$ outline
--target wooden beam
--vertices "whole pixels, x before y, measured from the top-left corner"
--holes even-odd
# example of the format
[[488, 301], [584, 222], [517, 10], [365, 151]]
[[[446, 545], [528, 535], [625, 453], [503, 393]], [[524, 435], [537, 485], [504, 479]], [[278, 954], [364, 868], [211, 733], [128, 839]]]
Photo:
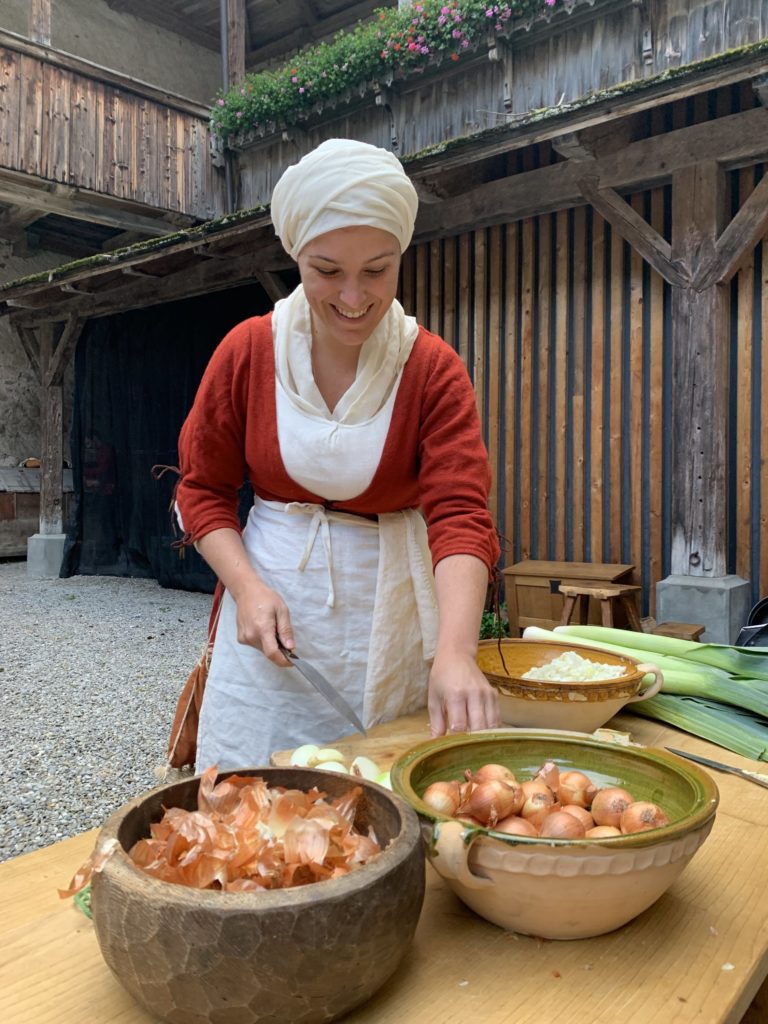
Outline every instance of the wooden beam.
[[11, 330], [19, 342], [38, 381], [41, 381], [41, 370], [39, 354], [39, 345], [35, 333], [28, 326], [14, 322], [12, 318], [9, 322]]
[[[78, 189], [63, 185], [52, 185], [45, 188], [34, 187], [0, 172], [0, 201], [19, 207], [37, 211], [37, 217], [52, 213], [78, 220], [102, 224], [124, 230], [140, 231], [145, 236], [159, 237], [174, 230], [168, 221], [135, 213], [121, 206], [118, 200], [112, 207], [101, 197], [92, 200], [88, 194]], [[190, 224], [195, 220], [191, 217], [184, 217], [185, 223]]]
[[230, 86], [237, 84], [245, 77], [245, 49], [246, 21], [245, 0], [226, 0], [227, 8], [227, 35], [229, 82]]
[[273, 303], [287, 296], [291, 292], [279, 275], [268, 271], [258, 271], [255, 276], [257, 281], [261, 284], [270, 299]]
[[599, 214], [670, 284], [684, 287], [690, 284], [691, 276], [689, 269], [672, 258], [670, 244], [614, 190], [610, 188], [597, 188], [594, 179], [584, 177], [579, 183], [583, 195]]
[[313, 41], [331, 37], [340, 29], [347, 29], [357, 21], [371, 15], [371, 4], [366, 0], [362, 1], [345, 7], [333, 16], [318, 20], [311, 24], [300, 24], [297, 28], [271, 43], [248, 51], [245, 56], [246, 67], [251, 70], [276, 58], [284, 57]]
[[[668, 181], [675, 171], [712, 158], [729, 168], [758, 162], [768, 156], [768, 110], [760, 107], [633, 143], [621, 151], [596, 160], [593, 166], [598, 179], [598, 187], [633, 191], [654, 187]], [[458, 233], [584, 204], [584, 197], [580, 185], [585, 169], [576, 161], [566, 161], [483, 184], [461, 195], [421, 207], [417, 218], [415, 240], [424, 241], [448, 233]]]
[[714, 284], [723, 284], [728, 282], [737, 271], [746, 253], [750, 252], [763, 237], [768, 229], [768, 176], [764, 176], [717, 240], [708, 262], [702, 262], [693, 281], [693, 287], [700, 290], [707, 288]]
[[33, 207], [24, 207], [15, 204], [0, 214], [0, 237], [10, 241], [16, 241], [23, 237], [26, 228], [42, 217], [43, 213]]
[[73, 316], [69, 317], [63, 326], [61, 334], [48, 362], [42, 385], [46, 388], [62, 384], [64, 373], [75, 350], [84, 325], [84, 321]]
[[208, 31], [192, 17], [187, 17], [169, 10], [166, 3], [160, 0], [106, 0], [108, 6], [121, 13], [127, 13], [136, 18], [148, 22], [189, 40], [201, 46], [219, 52], [219, 34]]
[[40, 395], [41, 407], [41, 464], [39, 533], [43, 535], [59, 534], [63, 533], [63, 396], [61, 384], [46, 383], [54, 354], [56, 328], [54, 324], [43, 324], [37, 327], [40, 350], [40, 364], [43, 382]]
[[[721, 577], [727, 574], [727, 480], [728, 364], [727, 295], [724, 286], [714, 285], [698, 291], [691, 287], [673, 287], [671, 295], [672, 369], [671, 477], [675, 483], [671, 490], [670, 569], [671, 575]], [[672, 258], [697, 269], [700, 261], [708, 259], [719, 235], [725, 208], [725, 174], [714, 160], [674, 172], [672, 191]]]
[[151, 280], [135, 280], [119, 288], [56, 303], [50, 302], [45, 308], [27, 312], [18, 311], [11, 314], [13, 319], [29, 326], [61, 320], [73, 314], [80, 318], [90, 319], [138, 308], [147, 307], [251, 283], [259, 271], [280, 269], [295, 265], [283, 254], [283, 260], [276, 250], [274, 260], [268, 258], [264, 252], [256, 251], [238, 259], [227, 261], [204, 261], [177, 274]]
[[756, 77], [752, 80], [752, 85], [755, 95], [759, 101], [764, 107], [768, 107], [768, 74], [764, 74]]
[[33, 41], [45, 45], [50, 45], [51, 39], [51, 0], [28, 0], [29, 4], [28, 13], [28, 36]]

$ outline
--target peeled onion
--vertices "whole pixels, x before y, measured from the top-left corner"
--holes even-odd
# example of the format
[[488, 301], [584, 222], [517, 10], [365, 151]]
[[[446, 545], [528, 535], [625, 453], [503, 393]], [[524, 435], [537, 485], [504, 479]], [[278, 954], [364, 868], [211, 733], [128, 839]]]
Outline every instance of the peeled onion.
[[454, 816], [460, 804], [461, 799], [460, 784], [456, 781], [438, 781], [429, 785], [422, 796], [423, 801], [432, 809], [446, 816]]
[[644, 801], [636, 801], [628, 806], [621, 815], [619, 826], [623, 834], [632, 834], [643, 831], [663, 827], [669, 824], [669, 820], [664, 812], [655, 803]]
[[591, 810], [592, 815], [597, 825], [608, 825], [618, 827], [621, 815], [626, 808], [635, 800], [628, 791], [620, 787], [608, 787], [599, 790], [592, 801]]
[[562, 811], [566, 813], [572, 814], [575, 818], [581, 822], [585, 830], [589, 830], [595, 826], [595, 822], [591, 813], [586, 809], [577, 805], [568, 804], [562, 807]]
[[501, 832], [506, 834], [533, 837], [537, 837], [539, 833], [533, 824], [525, 819], [516, 815], [510, 815], [510, 816], [498, 822], [494, 827], [494, 831]]
[[560, 780], [556, 792], [558, 801], [564, 805], [578, 805], [586, 808], [590, 806], [598, 789], [584, 773], [576, 771], [570, 771], [560, 774]]
[[545, 838], [570, 839], [584, 839], [586, 832], [584, 825], [575, 816], [563, 811], [555, 811], [544, 818], [539, 831], [540, 837]]
[[622, 835], [621, 830], [615, 826], [605, 825], [600, 825], [586, 831], [586, 838], [596, 839], [613, 837]]

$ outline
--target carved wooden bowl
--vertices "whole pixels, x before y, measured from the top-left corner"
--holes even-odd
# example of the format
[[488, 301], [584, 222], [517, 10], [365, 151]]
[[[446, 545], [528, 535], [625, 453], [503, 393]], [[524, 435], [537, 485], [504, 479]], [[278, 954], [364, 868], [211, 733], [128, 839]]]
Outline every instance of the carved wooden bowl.
[[[355, 824], [362, 829], [372, 826], [383, 851], [375, 859], [346, 876], [288, 889], [235, 893], [193, 889], [152, 878], [135, 866], [126, 853], [137, 840], [148, 835], [150, 822], [160, 820], [166, 807], [196, 808], [198, 778], [159, 788], [121, 807], [104, 825], [97, 845], [117, 837], [119, 848], [93, 880], [92, 908], [97, 937], [105, 961], [121, 983], [152, 1016], [175, 1024], [245, 1024], [331, 1021], [365, 1001], [394, 973], [412, 938], [423, 903], [425, 875], [423, 847], [417, 815], [404, 800], [371, 782], [355, 780], [363, 789]], [[350, 790], [348, 775], [302, 768], [260, 768], [239, 771], [235, 774], [263, 776], [268, 785], [307, 790], [316, 785], [332, 799]]]

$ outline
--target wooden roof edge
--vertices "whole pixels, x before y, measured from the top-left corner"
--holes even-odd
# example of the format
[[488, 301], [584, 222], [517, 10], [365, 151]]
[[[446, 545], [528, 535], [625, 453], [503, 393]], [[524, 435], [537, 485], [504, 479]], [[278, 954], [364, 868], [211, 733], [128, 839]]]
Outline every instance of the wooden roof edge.
[[509, 113], [507, 122], [464, 137], [435, 144], [413, 155], [400, 158], [410, 177], [417, 178], [458, 165], [476, 161], [508, 150], [535, 143], [590, 124], [626, 115], [656, 104], [665, 99], [671, 101], [681, 94], [685, 85], [691, 86], [683, 94], [719, 87], [768, 72], [768, 37], [700, 60], [670, 68], [652, 77], [628, 81], [557, 106], [542, 108], [517, 115]]
[[88, 280], [96, 275], [143, 264], [161, 256], [165, 256], [213, 241], [228, 239], [251, 228], [271, 226], [271, 219], [264, 206], [230, 214], [164, 235], [145, 240], [107, 253], [99, 253], [63, 264], [57, 267], [20, 278], [0, 285], [0, 316], [13, 312], [15, 308], [9, 305], [10, 300], [77, 281]]

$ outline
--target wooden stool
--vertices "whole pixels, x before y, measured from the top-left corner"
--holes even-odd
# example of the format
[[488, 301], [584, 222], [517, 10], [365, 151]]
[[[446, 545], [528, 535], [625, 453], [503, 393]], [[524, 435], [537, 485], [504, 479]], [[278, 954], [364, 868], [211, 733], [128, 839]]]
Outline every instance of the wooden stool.
[[671, 621], [666, 621], [658, 624], [651, 630], [652, 634], [660, 635], [692, 641], [698, 641], [705, 629], [705, 625]]
[[573, 616], [578, 601], [578, 616], [575, 621], [585, 625], [588, 621], [589, 600], [592, 598], [600, 602], [602, 625], [609, 627], [614, 627], [614, 603], [624, 609], [629, 629], [642, 632], [642, 627], [634, 598], [635, 593], [642, 588], [632, 585], [616, 585], [606, 586], [584, 585], [569, 585], [559, 585], [559, 591], [565, 598], [560, 625], [567, 625]]

